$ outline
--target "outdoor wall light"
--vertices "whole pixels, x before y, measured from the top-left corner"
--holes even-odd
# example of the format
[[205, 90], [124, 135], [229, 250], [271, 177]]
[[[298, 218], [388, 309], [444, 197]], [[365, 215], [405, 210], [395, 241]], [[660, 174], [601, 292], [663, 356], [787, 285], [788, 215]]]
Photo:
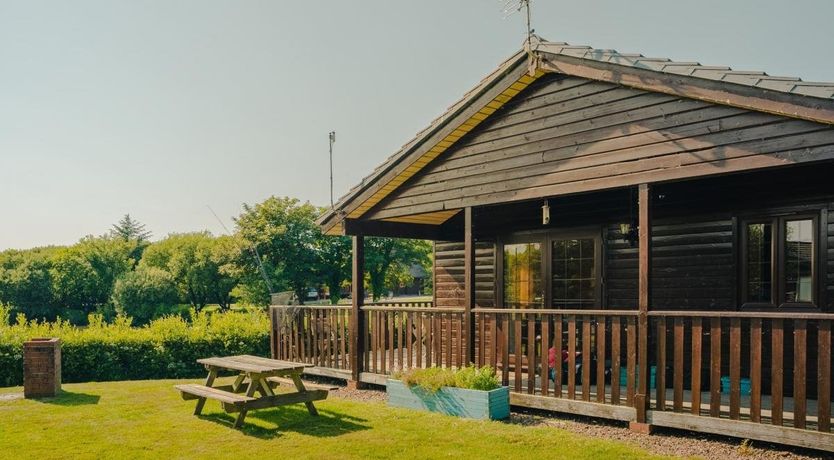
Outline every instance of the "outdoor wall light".
[[544, 200], [544, 203], [542, 207], [542, 225], [548, 225], [550, 222], [550, 210], [548, 200]]
[[622, 236], [632, 247], [635, 246], [638, 240], [638, 226], [632, 223], [620, 223], [620, 232]]

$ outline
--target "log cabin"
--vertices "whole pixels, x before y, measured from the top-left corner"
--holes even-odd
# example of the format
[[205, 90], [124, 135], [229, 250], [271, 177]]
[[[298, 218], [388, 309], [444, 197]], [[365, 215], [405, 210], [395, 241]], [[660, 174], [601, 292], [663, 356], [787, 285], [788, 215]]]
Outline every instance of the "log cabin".
[[364, 238], [378, 236], [430, 239], [435, 242], [433, 302], [365, 304], [362, 281], [352, 283], [352, 305], [319, 307], [272, 306], [272, 353], [276, 358], [313, 363], [310, 372], [347, 379], [352, 385], [383, 384], [395, 369], [432, 366], [492, 365], [511, 392], [511, 404], [624, 421], [638, 431], [664, 426], [834, 451], [834, 436], [831, 432], [832, 326], [834, 299], [834, 85], [656, 58], [535, 39], [505, 62], [356, 186], [317, 222], [326, 233], [353, 237], [353, 280], [364, 279]]

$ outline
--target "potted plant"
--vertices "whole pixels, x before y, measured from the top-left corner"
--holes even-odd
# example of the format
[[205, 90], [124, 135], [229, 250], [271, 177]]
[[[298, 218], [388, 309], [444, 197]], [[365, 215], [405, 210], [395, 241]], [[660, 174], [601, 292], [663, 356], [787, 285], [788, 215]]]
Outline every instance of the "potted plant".
[[497, 420], [509, 417], [509, 388], [501, 386], [494, 369], [489, 366], [481, 367], [470, 366], [458, 369], [447, 369], [435, 367], [423, 369], [413, 369], [396, 373], [387, 382], [388, 405], [429, 411], [468, 418]]

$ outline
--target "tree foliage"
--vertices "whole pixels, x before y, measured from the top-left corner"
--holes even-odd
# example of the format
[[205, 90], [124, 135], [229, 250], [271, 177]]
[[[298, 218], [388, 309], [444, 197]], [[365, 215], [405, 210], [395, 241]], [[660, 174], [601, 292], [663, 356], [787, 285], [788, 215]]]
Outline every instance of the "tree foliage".
[[392, 238], [368, 238], [366, 241], [365, 266], [368, 277], [370, 290], [374, 301], [378, 300], [386, 292], [386, 288], [393, 288], [397, 284], [403, 284], [409, 282], [412, 278], [410, 271], [412, 264], [425, 265], [430, 262], [430, 256], [432, 249], [431, 243], [423, 240]]
[[114, 307], [119, 314], [133, 318], [136, 324], [145, 324], [152, 320], [172, 311], [172, 307], [179, 303], [179, 297], [175, 280], [171, 274], [160, 268], [143, 266], [127, 274], [116, 282], [112, 296]]
[[[315, 271], [317, 259], [316, 248], [321, 233], [314, 222], [320, 211], [309, 203], [302, 203], [297, 199], [286, 197], [272, 197], [255, 205], [244, 204], [242, 213], [236, 220], [239, 233], [257, 253], [273, 291], [293, 290], [301, 301], [305, 298], [307, 289], [316, 283]], [[249, 257], [250, 273], [259, 273], [258, 261]], [[261, 286], [266, 287], [264, 282]]]
[[209, 232], [197, 232], [193, 233], [173, 234], [147, 248], [138, 267], [153, 267], [167, 271], [176, 282], [181, 300], [200, 310], [210, 303], [217, 303], [223, 311], [231, 306], [231, 292], [240, 280], [240, 270], [237, 266], [239, 261], [242, 247], [240, 240], [234, 237], [213, 238]]

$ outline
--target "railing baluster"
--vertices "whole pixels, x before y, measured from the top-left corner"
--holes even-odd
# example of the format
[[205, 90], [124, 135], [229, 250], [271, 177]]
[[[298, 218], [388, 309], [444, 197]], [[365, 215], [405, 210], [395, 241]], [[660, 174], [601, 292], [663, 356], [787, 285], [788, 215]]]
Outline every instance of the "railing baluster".
[[403, 312], [398, 312], [395, 317], [395, 326], [397, 333], [397, 368], [402, 369], [406, 367], [404, 363], [404, 320], [403, 316], [407, 313]]
[[772, 348], [771, 363], [772, 382], [771, 387], [771, 420], [773, 425], [783, 426], [783, 323], [783, 319], [774, 319], [772, 322], [771, 344]]
[[568, 315], [568, 365], [566, 370], [567, 372], [567, 397], [570, 399], [575, 399], [576, 370], [575, 366], [576, 338], [576, 317], [573, 315]]
[[807, 410], [806, 393], [806, 368], [807, 321], [803, 319], [798, 319], [794, 321], [794, 361], [793, 384], [794, 410], [794, 427], [804, 429], [806, 425], [806, 414]]
[[741, 322], [740, 318], [731, 318], [730, 323], [730, 360], [729, 364], [730, 368], [730, 408], [729, 415], [731, 419], [739, 419], [740, 413], [740, 396], [741, 346], [741, 330], [740, 326]]
[[527, 314], [525, 318], [527, 322], [527, 357], [528, 381], [527, 390], [528, 394], [535, 394], [536, 358], [536, 326], [536, 318], [535, 314]]
[[563, 377], [562, 368], [563, 332], [563, 315], [556, 315], [554, 319], [554, 329], [553, 346], [555, 354], [554, 367], [555, 374], [554, 383], [554, 396], [561, 398], [562, 396], [562, 381]]
[[478, 322], [477, 353], [476, 361], [479, 366], [484, 366], [485, 362], [486, 362], [485, 357], [486, 343], [485, 345], [486, 333], [486, 326], [482, 313], [481, 316], [481, 321]]
[[703, 322], [701, 317], [692, 318], [691, 334], [692, 338], [691, 345], [691, 357], [692, 361], [691, 366], [691, 412], [696, 415], [700, 415], [701, 401], [702, 344], [703, 330]]
[[507, 386], [509, 385], [509, 341], [510, 319], [510, 314], [502, 314], [503, 319], [502, 322], [502, 337], [501, 341], [502, 361], [501, 365], [502, 369], [502, 385]]
[[665, 411], [666, 389], [665, 385], [666, 365], [666, 343], [667, 341], [666, 318], [661, 316], [657, 321], [657, 334], [656, 338], [657, 342], [656, 369], [656, 409], [660, 411]]
[[490, 314], [489, 316], [491, 336], [491, 340], [490, 349], [491, 353], [490, 360], [490, 364], [497, 373], [498, 367], [499, 357], [498, 357], [500, 349], [499, 345], [498, 314]]
[[611, 375], [610, 379], [611, 383], [611, 403], [615, 405], [620, 405], [620, 393], [621, 345], [621, 320], [619, 316], [613, 316], [611, 324]]
[[684, 352], [685, 340], [683, 318], [677, 316], [674, 320], [674, 362], [673, 385], [673, 410], [677, 412], [681, 412], [683, 408], [684, 378]]
[[637, 352], [637, 332], [636, 317], [628, 317], [627, 324], [627, 404], [633, 407], [635, 394], [636, 374]]
[[415, 327], [415, 348], [416, 368], [423, 368], [423, 343], [424, 339], [423, 326], [424, 326], [423, 319], [423, 313], [419, 311], [416, 315], [414, 327]]
[[413, 318], [414, 312], [406, 312], [406, 321], [405, 328], [406, 338], [407, 368], [413, 368], [413, 352], [412, 348], [413, 344]]
[[762, 357], [762, 320], [759, 318], [752, 318], [750, 323], [751, 327], [750, 338], [750, 368], [751, 396], [750, 417], [751, 421], [757, 423], [761, 422], [761, 394], [762, 386], [761, 379]]
[[519, 313], [513, 318], [515, 327], [514, 371], [515, 392], [520, 392], [522, 385], [522, 369], [523, 361], [522, 338], [522, 319], [523, 313]]
[[715, 417], [720, 417], [721, 393], [721, 387], [720, 383], [721, 373], [721, 318], [715, 317], [711, 318], [710, 333], [710, 349], [711, 353], [710, 366], [710, 416]]
[[550, 337], [549, 333], [550, 329], [550, 315], [542, 315], [541, 318], [541, 331], [542, 329], [540, 347], [540, 378], [541, 392], [542, 396], [548, 396], [549, 390], [549, 351]]
[[592, 363], [591, 356], [591, 317], [582, 315], [582, 320], [582, 382], [582, 399], [585, 401], [590, 401], [590, 380]]
[[829, 320], [820, 320], [818, 328], [818, 431], [824, 432], [831, 432], [831, 382], [832, 378], [831, 369], [831, 353], [832, 341], [831, 328], [832, 322]]
[[605, 403], [605, 388], [606, 338], [606, 316], [598, 315], [596, 319], [597, 323], [595, 339], [596, 343], [597, 368], [596, 371], [596, 401], [599, 403]]
[[453, 366], [453, 358], [452, 353], [453, 349], [452, 336], [452, 314], [450, 313], [445, 314], [446, 342], [446, 366], [450, 368]]

